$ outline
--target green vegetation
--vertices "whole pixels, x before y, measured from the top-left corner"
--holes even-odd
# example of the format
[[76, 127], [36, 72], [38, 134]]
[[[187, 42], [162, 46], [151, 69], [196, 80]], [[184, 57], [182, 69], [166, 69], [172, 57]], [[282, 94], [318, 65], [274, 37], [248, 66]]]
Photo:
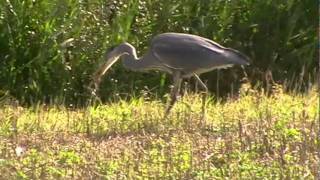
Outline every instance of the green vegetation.
[[[0, 5], [0, 179], [315, 179], [319, 178], [319, 153], [320, 145], [319, 104], [316, 80], [320, 69], [316, 66], [317, 54], [318, 2], [311, 0], [124, 0], [23, 0], [1, 0]], [[92, 73], [103, 61], [102, 56], [109, 47], [127, 41], [133, 44], [141, 55], [147, 50], [150, 39], [155, 35], [164, 32], [181, 32], [195, 34], [214, 40], [223, 45], [242, 51], [251, 58], [251, 65], [244, 70], [235, 68], [207, 73], [203, 75], [213, 95], [208, 99], [206, 120], [200, 121], [201, 104], [200, 95], [193, 92], [193, 81], [187, 81], [184, 94], [167, 119], [163, 119], [164, 103], [170, 82], [166, 75], [158, 72], [138, 73], [127, 71], [119, 63], [110, 70], [101, 85], [100, 93], [103, 104], [96, 104], [87, 88]], [[244, 72], [248, 74], [243, 85], [243, 80]]]
[[[96, 67], [103, 61], [101, 57], [108, 47], [126, 41], [135, 45], [141, 54], [147, 49], [149, 41], [154, 35], [164, 32], [183, 32], [201, 35], [225, 45], [242, 51], [252, 59], [252, 65], [246, 70], [252, 83], [264, 82], [266, 73], [271, 71], [276, 82], [284, 82], [288, 88], [298, 90], [308, 87], [314, 80], [318, 70], [316, 66], [316, 59], [318, 16], [317, 1], [311, 0], [290, 0], [286, 1], [276, 0], [236, 0], [232, 1], [208, 0], [172, 0], [168, 1], [160, 0], [92, 0], [88, 1], [60, 0], [25, 1], [15, 0], [2, 0], [0, 4], [0, 95], [7, 92], [21, 103], [50, 102], [56, 102], [70, 104], [85, 104], [89, 93], [84, 86], [89, 84], [90, 76]], [[169, 83], [165, 75], [154, 73], [145, 74], [129, 72], [123, 69], [121, 65], [117, 65], [110, 71], [109, 76], [102, 84], [102, 99], [107, 101], [112, 93], [138, 93], [143, 87], [148, 85], [150, 89], [155, 89], [153, 93], [163, 95]], [[215, 71], [205, 75], [211, 91], [230, 92], [231, 83], [236, 90], [243, 73], [237, 69], [223, 70], [218, 80]], [[219, 87], [215, 87], [219, 80]]]
[[318, 167], [320, 159], [317, 155], [319, 144], [318, 108], [319, 108], [317, 93], [315, 89], [305, 95], [285, 94], [280, 86], [273, 86], [274, 94], [270, 96], [252, 89], [246, 83], [241, 89], [240, 96], [229, 98], [225, 102], [209, 100], [206, 121], [200, 122], [201, 101], [198, 94], [186, 94], [176, 106], [168, 119], [163, 119], [164, 103], [157, 101], [151, 101], [146, 98], [139, 98], [128, 101], [119, 100], [103, 105], [81, 109], [69, 109], [59, 106], [54, 107], [41, 105], [33, 108], [23, 108], [14, 104], [2, 106], [0, 110], [0, 173], [3, 179], [87, 179], [91, 178], [112, 179], [239, 179], [316, 179], [319, 175]]

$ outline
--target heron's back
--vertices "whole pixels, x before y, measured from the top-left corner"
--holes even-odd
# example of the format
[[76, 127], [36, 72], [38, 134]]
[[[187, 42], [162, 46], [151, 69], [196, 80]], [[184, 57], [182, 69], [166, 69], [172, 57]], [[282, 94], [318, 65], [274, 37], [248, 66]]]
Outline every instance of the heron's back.
[[226, 52], [228, 49], [208, 39], [193, 35], [177, 33], [165, 33], [157, 36], [153, 39], [152, 44], [151, 50], [155, 57], [165, 65], [171, 68], [180, 70], [186, 73], [198, 73], [198, 74], [209, 71], [216, 68], [227, 67], [237, 63], [227, 58]]

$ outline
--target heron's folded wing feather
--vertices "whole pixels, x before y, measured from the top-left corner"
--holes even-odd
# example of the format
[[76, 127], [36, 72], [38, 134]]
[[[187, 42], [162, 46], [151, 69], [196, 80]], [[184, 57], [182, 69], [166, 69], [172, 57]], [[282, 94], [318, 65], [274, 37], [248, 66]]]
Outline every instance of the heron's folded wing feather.
[[224, 57], [224, 50], [222, 46], [214, 44], [209, 42], [204, 38], [197, 37], [197, 36], [169, 34], [163, 34], [155, 38], [152, 43], [152, 52], [155, 57], [160, 61], [166, 65], [172, 68], [179, 69], [186, 69], [205, 68], [209, 66], [213, 66], [217, 65], [226, 64]]

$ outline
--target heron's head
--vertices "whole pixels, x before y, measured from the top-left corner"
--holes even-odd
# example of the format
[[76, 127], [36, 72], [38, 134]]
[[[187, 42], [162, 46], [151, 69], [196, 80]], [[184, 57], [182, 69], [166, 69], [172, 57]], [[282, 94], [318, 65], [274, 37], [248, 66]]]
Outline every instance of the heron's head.
[[106, 53], [108, 53], [114, 50], [118, 45], [113, 45], [109, 47], [106, 51]]
[[135, 58], [136, 56], [135, 48], [130, 44], [128, 43], [123, 43], [121, 44], [116, 46], [112, 46], [107, 49], [105, 54], [104, 57], [105, 62], [103, 63], [93, 75], [93, 84], [95, 85], [95, 89], [97, 89], [100, 82], [101, 78], [106, 72], [120, 57], [121, 56], [126, 54], [129, 55], [129, 54], [134, 56]]
[[233, 60], [235, 64], [244, 65], [249, 65], [250, 63], [250, 58], [244, 54], [237, 50], [231, 48], [227, 48], [228, 56], [232, 60]]
[[135, 54], [135, 48], [130, 44], [126, 42], [120, 44], [111, 46], [106, 50], [104, 57], [107, 60], [115, 58], [119, 58], [121, 56], [125, 54]]
[[113, 57], [117, 56], [117, 54], [116, 50], [118, 46], [119, 45], [113, 45], [111, 46], [106, 50], [104, 55], [104, 59], [107, 60]]

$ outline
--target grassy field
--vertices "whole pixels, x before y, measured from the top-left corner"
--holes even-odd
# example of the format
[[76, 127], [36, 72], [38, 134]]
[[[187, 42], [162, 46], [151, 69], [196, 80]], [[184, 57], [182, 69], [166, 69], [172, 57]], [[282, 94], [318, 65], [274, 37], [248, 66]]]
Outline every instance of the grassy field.
[[317, 93], [315, 89], [304, 95], [289, 94], [283, 93], [281, 87], [275, 86], [273, 95], [267, 96], [263, 92], [259, 92], [244, 84], [238, 97], [231, 97], [224, 101], [209, 99], [208, 104], [206, 122], [200, 122], [201, 102], [198, 94], [185, 94], [176, 105], [168, 119], [162, 119], [165, 103], [145, 98], [134, 98], [128, 101], [119, 99], [104, 105], [79, 109], [73, 109], [64, 107], [40, 105], [32, 108], [25, 108], [9, 103], [2, 103], [0, 111], [0, 179], [177, 179], [316, 179], [319, 175], [319, 157], [317, 153], [319, 146], [318, 132], [319, 132], [318, 110], [319, 106]]

